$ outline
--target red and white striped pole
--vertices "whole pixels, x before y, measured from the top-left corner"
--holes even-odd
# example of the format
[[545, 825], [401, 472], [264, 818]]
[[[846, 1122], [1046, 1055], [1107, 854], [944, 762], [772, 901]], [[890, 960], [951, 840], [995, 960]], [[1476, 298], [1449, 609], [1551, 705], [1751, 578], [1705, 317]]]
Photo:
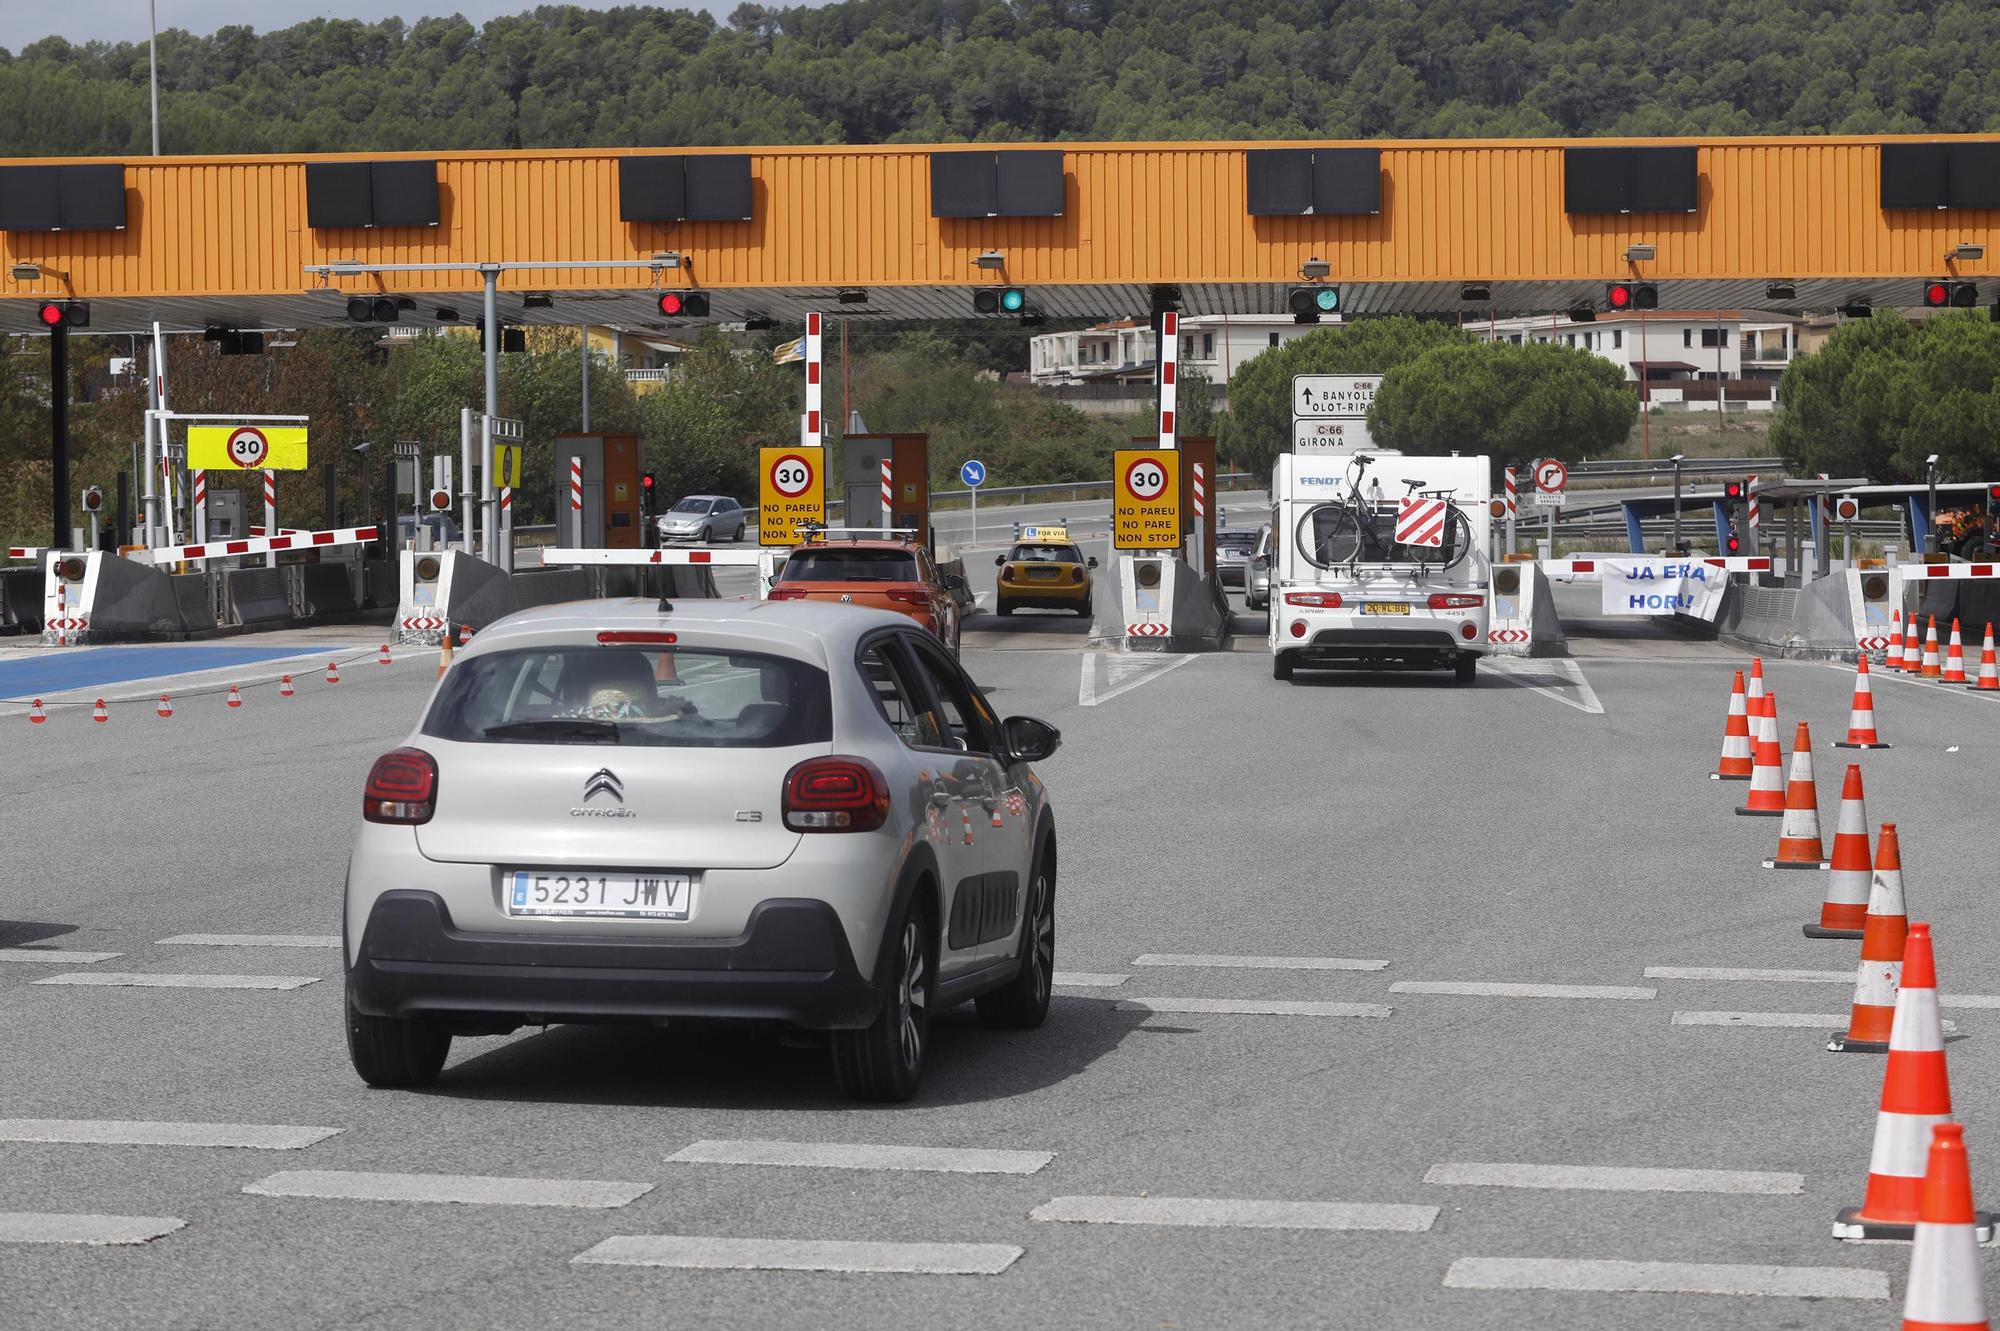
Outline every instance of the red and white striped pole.
[[502, 562], [502, 566], [511, 572], [513, 567], [512, 520], [512, 488], [504, 486], [499, 489], [499, 520], [501, 539], [498, 553]]
[[1192, 464], [1191, 473], [1192, 486], [1191, 490], [1193, 513], [1198, 534], [1205, 522], [1207, 502], [1207, 477], [1203, 462], [1197, 461]]
[[207, 486], [205, 470], [193, 470], [191, 474], [192, 520], [193, 539], [195, 543], [205, 542], [207, 538], [206, 508]]
[[1518, 509], [1518, 474], [1515, 466], [1507, 466], [1504, 471], [1505, 521], [1506, 553], [1512, 554], [1517, 550], [1516, 540]]
[[885, 456], [880, 465], [882, 524], [883, 530], [887, 533], [893, 526], [893, 459]]
[[572, 515], [572, 534], [575, 546], [582, 549], [585, 545], [583, 533], [583, 481], [582, 460], [580, 456], [571, 456], [570, 461], [570, 504]]
[[1158, 356], [1159, 376], [1158, 401], [1158, 448], [1177, 449], [1176, 421], [1178, 330], [1178, 312], [1170, 310], [1161, 313]]
[[[278, 534], [276, 500], [276, 485], [275, 470], [265, 469], [263, 473], [264, 525], [267, 534], [274, 535]], [[266, 567], [275, 568], [278, 562], [276, 552], [272, 551], [266, 554]]]
[[822, 332], [823, 315], [818, 311], [807, 312], [804, 348], [806, 376], [805, 417], [802, 434], [802, 446], [816, 448], [824, 446], [824, 436], [822, 402], [822, 375], [823, 371]]

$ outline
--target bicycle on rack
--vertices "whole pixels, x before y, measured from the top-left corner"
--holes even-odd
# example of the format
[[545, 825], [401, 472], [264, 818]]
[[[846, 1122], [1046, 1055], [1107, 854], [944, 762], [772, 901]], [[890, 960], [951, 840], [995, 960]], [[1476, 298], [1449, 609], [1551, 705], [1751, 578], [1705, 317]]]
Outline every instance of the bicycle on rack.
[[[1347, 496], [1317, 505], [1302, 515], [1297, 536], [1300, 550], [1319, 568], [1346, 568], [1351, 575], [1360, 564], [1414, 564], [1420, 576], [1432, 571], [1452, 569], [1465, 559], [1473, 544], [1472, 528], [1463, 511], [1450, 502], [1456, 489], [1424, 489], [1425, 480], [1400, 477], [1408, 492], [1406, 497], [1441, 500], [1445, 504], [1441, 540], [1437, 545], [1399, 543], [1394, 538], [1394, 516], [1384, 511], [1392, 506], [1369, 498], [1362, 486], [1368, 468], [1377, 460], [1368, 454], [1354, 454], [1346, 474]], [[1388, 516], [1391, 532], [1385, 537], [1380, 525]]]

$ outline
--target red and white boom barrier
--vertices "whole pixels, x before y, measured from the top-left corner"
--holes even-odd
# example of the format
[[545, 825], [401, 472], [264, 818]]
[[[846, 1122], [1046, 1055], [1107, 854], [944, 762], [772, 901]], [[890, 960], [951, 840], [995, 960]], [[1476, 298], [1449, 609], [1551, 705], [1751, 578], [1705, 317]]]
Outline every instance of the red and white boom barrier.
[[542, 567], [593, 565], [598, 566], [758, 566], [764, 552], [756, 547], [720, 549], [690, 548], [636, 549], [560, 548], [551, 547], [540, 550]]
[[1896, 566], [1896, 570], [1902, 581], [1990, 579], [2000, 575], [2000, 565], [1991, 562], [1981, 563], [1954, 563], [1904, 563]]
[[135, 553], [134, 557], [156, 565], [181, 562], [195, 562], [216, 558], [297, 550], [319, 549], [363, 544], [379, 539], [380, 528], [366, 527], [320, 531], [304, 531], [274, 536], [258, 536], [159, 548]]
[[[1606, 556], [1615, 559], [1649, 560], [1657, 562], [1699, 563], [1733, 573], [1771, 571], [1772, 563], [1771, 558], [1761, 556], [1714, 557], [1692, 558], [1678, 561], [1659, 556], [1636, 555], [1632, 556]], [[1588, 579], [1598, 576], [1598, 560], [1591, 558], [1538, 561], [1544, 573], [1549, 578], [1572, 579], [1580, 577]]]

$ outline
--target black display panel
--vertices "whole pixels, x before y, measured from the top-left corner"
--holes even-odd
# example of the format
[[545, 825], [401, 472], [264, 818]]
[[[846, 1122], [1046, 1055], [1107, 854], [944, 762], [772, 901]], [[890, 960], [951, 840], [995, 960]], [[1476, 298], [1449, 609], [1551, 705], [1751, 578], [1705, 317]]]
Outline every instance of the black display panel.
[[1946, 172], [1946, 190], [1949, 207], [1965, 209], [2000, 209], [2000, 141], [1952, 143], [1949, 147]]
[[723, 221], [752, 219], [752, 196], [750, 158], [747, 154], [692, 155], [681, 159], [684, 166], [685, 219]]
[[619, 196], [621, 220], [625, 222], [666, 222], [683, 220], [686, 212], [686, 192], [683, 159], [677, 155], [620, 158], [619, 163]]
[[370, 165], [365, 162], [309, 162], [305, 166], [309, 228], [316, 229], [358, 228], [371, 225], [373, 221]]
[[1631, 147], [1620, 150], [1625, 155], [1627, 212], [1636, 213], [1684, 213], [1697, 211], [1699, 201], [1699, 175], [1697, 165], [1697, 149], [1693, 146]]
[[1064, 159], [1061, 150], [1020, 150], [997, 153], [997, 213], [1003, 217], [1057, 217], [1063, 215], [1065, 206]]
[[118, 230], [127, 225], [124, 163], [65, 164], [58, 168], [58, 177], [61, 224], [64, 230]]
[[941, 218], [985, 218], [998, 213], [998, 172], [994, 154], [990, 152], [962, 152], [935, 152], [930, 155], [931, 199], [931, 216]]
[[57, 166], [0, 166], [0, 230], [14, 232], [58, 230], [62, 226]]
[[1245, 151], [1247, 211], [1250, 216], [1294, 216], [1307, 214], [1313, 208], [1313, 153], [1311, 149], [1250, 149]]
[[414, 161], [383, 161], [370, 163], [373, 223], [376, 227], [426, 227], [440, 225], [440, 215], [436, 160]]
[[1312, 206], [1316, 215], [1372, 215], [1381, 212], [1381, 169], [1379, 148], [1320, 148], [1313, 150], [1312, 183]]
[[1564, 153], [1564, 211], [1570, 214], [1615, 214], [1627, 211], [1626, 164], [1623, 148], [1565, 148]]
[[1947, 179], [1947, 145], [1936, 143], [1916, 144], [1882, 144], [1880, 151], [1880, 207], [1885, 210], [1929, 210], [1948, 206]]

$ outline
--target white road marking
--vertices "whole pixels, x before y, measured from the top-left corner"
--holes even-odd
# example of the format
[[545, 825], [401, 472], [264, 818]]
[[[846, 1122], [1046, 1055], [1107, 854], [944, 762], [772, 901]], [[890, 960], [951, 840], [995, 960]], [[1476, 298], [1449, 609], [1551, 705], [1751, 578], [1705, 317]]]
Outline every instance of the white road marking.
[[[1572, 658], [1537, 658], [1531, 661], [1487, 655], [1483, 664], [1488, 670], [1510, 683], [1547, 697], [1588, 714], [1603, 715], [1606, 710], [1585, 677], [1579, 664]], [[1560, 681], [1548, 682], [1549, 670], [1564, 678]], [[1564, 690], [1565, 685], [1578, 695], [1572, 698]]]
[[190, 1122], [90, 1120], [0, 1119], [0, 1142], [236, 1148], [271, 1150], [293, 1150], [306, 1148], [343, 1131], [334, 1127]]
[[1029, 1212], [1036, 1221], [1190, 1227], [1421, 1232], [1430, 1230], [1440, 1212], [1438, 1206], [1241, 1199], [1107, 1196], [1068, 1196], [1055, 1198]]
[[1793, 1267], [1602, 1260], [1474, 1257], [1456, 1259], [1446, 1271], [1444, 1287], [1466, 1289], [1701, 1294], [1814, 1298], [1885, 1299], [1889, 1297], [1889, 1279], [1883, 1272], [1843, 1267]]
[[1431, 1167], [1423, 1182], [1442, 1185], [1602, 1191], [1718, 1193], [1724, 1194], [1800, 1195], [1805, 1181], [1802, 1174], [1696, 1169], [1497, 1163], [1448, 1162]]
[[670, 1163], [785, 1166], [965, 1173], [1033, 1174], [1055, 1158], [1051, 1152], [1035, 1151], [759, 1140], [699, 1140], [665, 1158]]
[[179, 1218], [25, 1212], [0, 1212], [0, 1243], [43, 1243], [100, 1246], [142, 1244], [185, 1228], [187, 1222]]
[[1143, 966], [1198, 968], [1286, 969], [1306, 970], [1371, 971], [1383, 969], [1389, 965], [1389, 961], [1325, 957], [1281, 956], [1247, 956], [1196, 954], [1146, 954], [1136, 958], [1133, 964]]
[[[1850, 1014], [1825, 1014], [1733, 1011], [1675, 1011], [1669, 1024], [1685, 1026], [1708, 1026], [1845, 1029], [1850, 1021]], [[1941, 1026], [1945, 1033], [1956, 1033], [1958, 1028], [1954, 1022], [1942, 1021]], [[1950, 1005], [1949, 1000], [1941, 1000], [1941, 1005]]]
[[331, 1171], [284, 1171], [244, 1186], [242, 1191], [250, 1195], [348, 1200], [611, 1209], [624, 1206], [653, 1190], [654, 1183], [430, 1174]]
[[81, 972], [52, 976], [31, 982], [40, 985], [78, 985], [82, 986], [225, 989], [293, 990], [318, 982], [319, 978], [310, 976]]
[[1828, 971], [1816, 970], [1654, 966], [1645, 968], [1643, 977], [1659, 979], [1815, 983], [1855, 984], [1855, 971]]
[[2000, 995], [1941, 995], [1938, 1001], [1940, 1006], [1944, 1008], [1977, 1009], [2000, 1008]]
[[823, 1272], [949, 1275], [999, 1275], [1023, 1255], [1021, 1247], [998, 1244], [926, 1243], [766, 1239], [669, 1235], [611, 1236], [572, 1259], [572, 1263], [729, 1270], [782, 1270]]
[[[1159, 678], [1199, 658], [1194, 654], [1172, 655], [1156, 653], [1091, 652], [1081, 652], [1081, 673], [1078, 698], [1078, 706], [1096, 706]], [[1101, 688], [1097, 681], [1097, 662], [1102, 664], [1105, 680]]]
[[31, 963], [88, 965], [119, 957], [123, 953], [74, 950], [27, 948], [0, 948], [0, 961], [26, 962]]
[[1393, 1009], [1386, 1005], [1358, 1003], [1316, 1002], [1157, 997], [1126, 1000], [1116, 1003], [1116, 1010], [1163, 1014], [1217, 1014], [1328, 1017], [1387, 1018]]
[[1056, 986], [1104, 988], [1121, 986], [1132, 977], [1128, 974], [1120, 973], [1067, 972], [1055, 972], [1052, 976], [1052, 983]]
[[1657, 997], [1657, 989], [1643, 987], [1489, 982], [1399, 981], [1391, 984], [1390, 993], [1529, 998], [1600, 999], [1646, 1001]]
[[337, 949], [342, 944], [339, 936], [283, 934], [264, 935], [202, 934], [185, 934], [158, 940], [159, 946], [224, 946]]

